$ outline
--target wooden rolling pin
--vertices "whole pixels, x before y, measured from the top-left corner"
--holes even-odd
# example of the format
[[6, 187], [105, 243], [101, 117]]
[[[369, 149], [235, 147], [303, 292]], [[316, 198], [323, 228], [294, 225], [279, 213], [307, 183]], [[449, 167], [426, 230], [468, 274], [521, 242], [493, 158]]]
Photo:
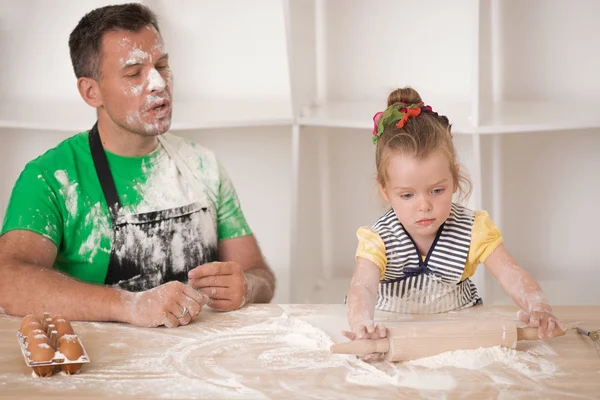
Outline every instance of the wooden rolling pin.
[[[372, 353], [385, 353], [385, 359], [392, 362], [410, 360], [431, 356], [449, 351], [475, 349], [486, 347], [501, 346], [514, 348], [518, 340], [539, 340], [539, 333], [538, 328], [518, 328], [514, 321], [490, 320], [473, 321], [417, 322], [398, 327], [390, 327], [386, 338], [371, 340], [358, 340], [332, 345], [330, 349], [332, 353], [345, 354], [353, 354], [361, 356]], [[554, 329], [554, 336], [561, 336], [566, 333], [558, 328]]]

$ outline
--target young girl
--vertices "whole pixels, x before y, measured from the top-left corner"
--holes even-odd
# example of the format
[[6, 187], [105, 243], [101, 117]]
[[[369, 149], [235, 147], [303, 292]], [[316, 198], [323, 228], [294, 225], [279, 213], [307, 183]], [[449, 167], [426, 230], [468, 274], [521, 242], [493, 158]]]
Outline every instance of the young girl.
[[[377, 180], [381, 195], [392, 207], [371, 228], [361, 227], [357, 232], [359, 244], [356, 254], [356, 265], [348, 295], [348, 320], [352, 331], [345, 334], [351, 339], [374, 339], [386, 336], [386, 329], [381, 325], [374, 325], [374, 309], [407, 313], [440, 313], [483, 304], [471, 279], [479, 263], [483, 263], [521, 310], [519, 317], [530, 326], [539, 328], [539, 338], [553, 337], [554, 328], [560, 325], [542, 291], [534, 278], [521, 268], [505, 248], [500, 232], [485, 211], [473, 211], [453, 202], [453, 196], [458, 190], [464, 199], [470, 194], [471, 185], [457, 164], [449, 120], [426, 107], [417, 92], [410, 88], [396, 89], [388, 97], [388, 108], [374, 116], [373, 141], [376, 145]], [[376, 354], [365, 357], [372, 359], [378, 358]]]

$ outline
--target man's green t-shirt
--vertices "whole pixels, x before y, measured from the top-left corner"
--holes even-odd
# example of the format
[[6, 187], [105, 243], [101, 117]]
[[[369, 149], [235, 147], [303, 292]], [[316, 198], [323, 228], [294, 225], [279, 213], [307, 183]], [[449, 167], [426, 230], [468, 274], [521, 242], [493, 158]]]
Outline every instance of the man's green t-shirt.
[[[54, 267], [83, 281], [98, 283], [104, 283], [110, 258], [112, 235], [112, 222], [91, 155], [87, 130], [73, 136], [26, 165], [15, 185], [6, 212], [1, 234], [14, 230], [28, 230], [42, 235], [50, 240], [57, 246], [58, 252]], [[105, 151], [118, 194], [125, 213], [142, 213], [174, 208], [193, 203], [196, 199], [194, 188], [183, 178], [174, 162], [160, 144], [151, 154], [139, 157], [124, 157]], [[178, 145], [178, 153], [189, 167], [200, 184], [216, 216], [216, 236], [220, 240], [249, 235], [251, 231], [242, 212], [235, 190], [227, 174], [212, 152], [194, 143], [175, 136], [170, 136]]]

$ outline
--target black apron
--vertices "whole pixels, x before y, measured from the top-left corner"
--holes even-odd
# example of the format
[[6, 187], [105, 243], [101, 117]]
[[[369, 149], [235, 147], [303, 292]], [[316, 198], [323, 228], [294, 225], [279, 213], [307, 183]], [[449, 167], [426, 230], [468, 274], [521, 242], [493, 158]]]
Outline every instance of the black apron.
[[[138, 214], [125, 214], [123, 210], [101, 141], [96, 124], [89, 132], [89, 143], [95, 167], [112, 219], [112, 237], [110, 259], [105, 284], [119, 287], [131, 291], [144, 291], [174, 280], [187, 282], [187, 271], [205, 263], [216, 261], [217, 254], [216, 226], [213, 209], [206, 200], [199, 200], [191, 204], [175, 208]], [[165, 145], [165, 149], [174, 160], [180, 173], [186, 177], [182, 170], [188, 167], [180, 165], [183, 161], [169, 152]], [[194, 187], [194, 182], [186, 182]]]

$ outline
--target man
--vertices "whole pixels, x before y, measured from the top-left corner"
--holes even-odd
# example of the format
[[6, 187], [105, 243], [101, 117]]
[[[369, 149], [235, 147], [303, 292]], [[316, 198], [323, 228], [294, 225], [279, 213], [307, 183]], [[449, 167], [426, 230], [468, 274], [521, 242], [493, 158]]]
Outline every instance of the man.
[[139, 3], [98, 8], [84, 16], [70, 35], [69, 44], [79, 92], [84, 101], [97, 110], [97, 123], [89, 130], [71, 137], [26, 166], [14, 187], [0, 236], [0, 307], [11, 315], [40, 314], [46, 311], [75, 320], [121, 321], [140, 326], [175, 326], [187, 324], [199, 314], [204, 303], [218, 310], [235, 310], [250, 302], [270, 302], [274, 291], [274, 275], [264, 261], [256, 241], [244, 217], [231, 181], [211, 151], [166, 133], [171, 124], [173, 79], [155, 15]]

